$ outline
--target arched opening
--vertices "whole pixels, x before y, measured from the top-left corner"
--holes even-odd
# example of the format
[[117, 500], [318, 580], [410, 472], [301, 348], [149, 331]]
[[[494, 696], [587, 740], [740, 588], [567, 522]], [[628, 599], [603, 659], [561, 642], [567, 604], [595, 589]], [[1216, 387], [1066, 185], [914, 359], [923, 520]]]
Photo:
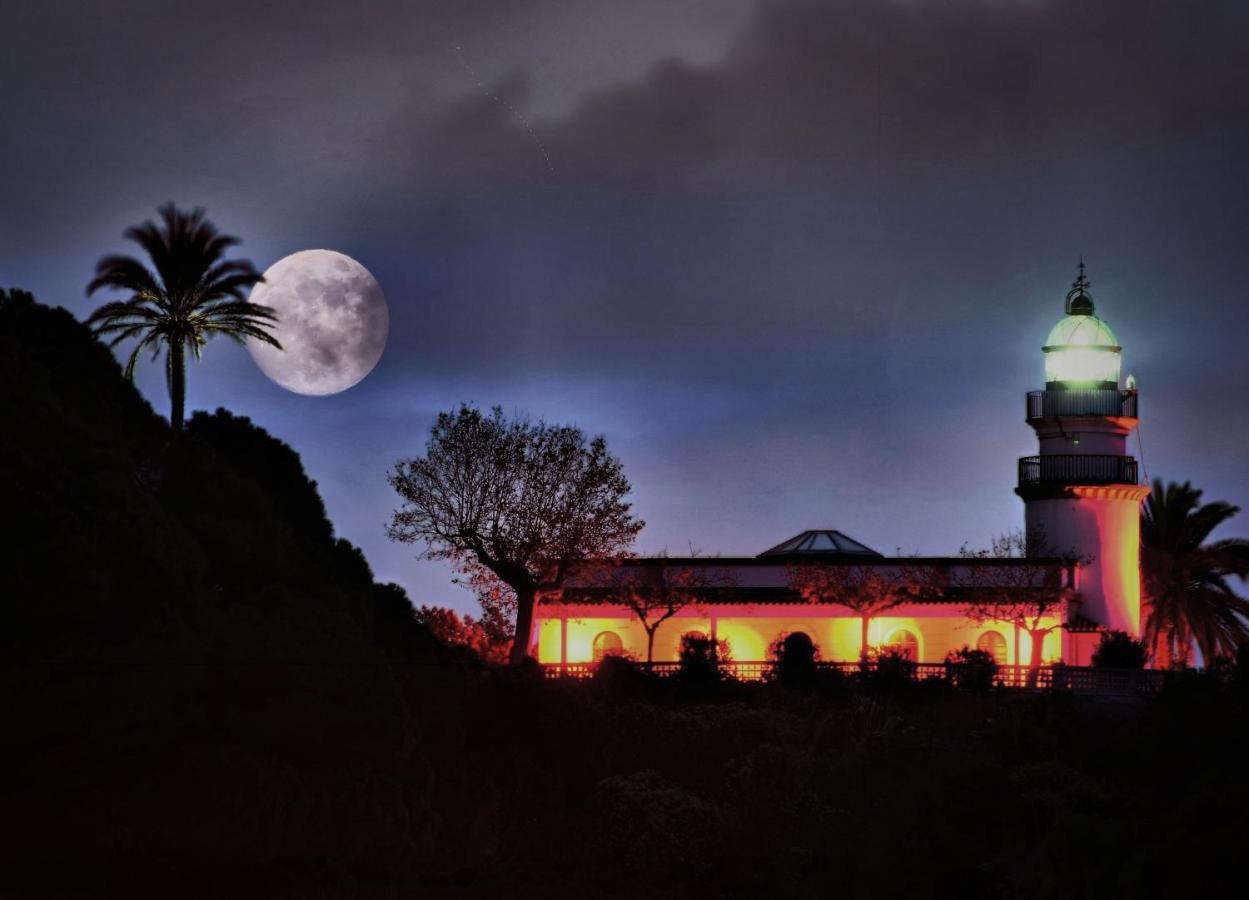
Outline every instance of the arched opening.
[[977, 641], [976, 648], [991, 654], [995, 662], [999, 665], [1007, 664], [1007, 643], [1005, 637], [997, 631], [986, 631], [980, 635]]
[[622, 654], [623, 648], [623, 642], [619, 635], [612, 631], [604, 631], [595, 636], [592, 645], [592, 662], [600, 662], [605, 656]]
[[920, 651], [918, 638], [911, 630], [899, 628], [892, 632], [885, 644], [886, 650], [900, 654], [913, 662], [918, 662]]

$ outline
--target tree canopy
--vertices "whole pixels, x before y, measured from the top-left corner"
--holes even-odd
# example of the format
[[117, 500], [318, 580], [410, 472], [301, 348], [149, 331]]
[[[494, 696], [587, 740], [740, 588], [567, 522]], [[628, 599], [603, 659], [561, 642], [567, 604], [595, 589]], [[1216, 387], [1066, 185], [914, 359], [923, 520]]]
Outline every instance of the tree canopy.
[[239, 243], [238, 238], [220, 233], [201, 208], [185, 211], [170, 203], [159, 207], [160, 224], [150, 221], [127, 229], [123, 235], [141, 246], [152, 263], [152, 270], [130, 255], [103, 256], [86, 290], [88, 295], [105, 288], [129, 294], [127, 298], [104, 303], [87, 320], [98, 335], [110, 337], [110, 347], [131, 339], [137, 339], [124, 371], [132, 379], [139, 354], [150, 349], [154, 360], [164, 351], [167, 383], [171, 400], [170, 423], [175, 433], [182, 431], [185, 401], [186, 351], [199, 361], [204, 344], [215, 335], [225, 335], [244, 345], [249, 338], [282, 348], [270, 330], [278, 315], [269, 307], [249, 302], [244, 292], [264, 279], [248, 260], [225, 260], [226, 250]]
[[517, 609], [511, 661], [520, 662], [526, 657], [537, 597], [560, 591], [573, 565], [585, 559], [613, 556], [626, 550], [643, 526], [626, 499], [631, 489], [620, 461], [610, 454], [602, 435], [588, 440], [578, 427], [553, 425], [519, 416], [509, 420], [497, 406], [487, 415], [469, 405], [437, 415], [423, 457], [399, 460], [388, 479], [403, 501], [391, 518], [387, 534], [396, 542], [424, 544], [424, 556], [452, 561], [462, 568], [479, 565], [515, 592]]
[[1235, 593], [1229, 579], [1249, 577], [1249, 539], [1231, 538], [1208, 542], [1211, 533], [1238, 513], [1238, 507], [1221, 501], [1201, 502], [1203, 492], [1191, 484], [1156, 480], [1142, 511], [1141, 534], [1144, 599], [1144, 638], [1157, 663], [1187, 665], [1195, 645], [1208, 665], [1218, 656], [1234, 656], [1239, 645], [1249, 640], [1249, 602]]

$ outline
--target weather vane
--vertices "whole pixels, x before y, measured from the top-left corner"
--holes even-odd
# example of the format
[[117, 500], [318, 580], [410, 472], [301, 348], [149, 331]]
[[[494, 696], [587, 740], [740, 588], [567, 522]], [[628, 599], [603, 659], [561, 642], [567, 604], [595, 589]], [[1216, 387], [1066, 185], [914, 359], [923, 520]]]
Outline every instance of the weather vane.
[[1073, 288], [1077, 289], [1080, 293], [1084, 293], [1091, 284], [1085, 276], [1085, 264], [1081, 253], [1079, 257], [1078, 268], [1078, 279], [1073, 283]]

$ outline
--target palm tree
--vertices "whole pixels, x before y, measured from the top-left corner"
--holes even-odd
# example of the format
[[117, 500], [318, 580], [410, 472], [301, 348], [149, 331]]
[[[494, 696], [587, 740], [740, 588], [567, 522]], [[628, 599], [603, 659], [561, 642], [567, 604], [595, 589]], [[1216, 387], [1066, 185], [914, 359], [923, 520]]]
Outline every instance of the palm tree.
[[1202, 491], [1193, 488], [1189, 482], [1164, 484], [1158, 478], [1143, 510], [1141, 528], [1142, 569], [1146, 611], [1144, 637], [1157, 663], [1187, 665], [1194, 642], [1207, 664], [1216, 657], [1234, 654], [1239, 645], [1249, 640], [1249, 601], [1237, 595], [1228, 583], [1229, 576], [1249, 577], [1249, 540], [1234, 538], [1204, 543], [1213, 530], [1239, 512], [1238, 507], [1221, 501], [1201, 504]]
[[125, 367], [126, 377], [132, 380], [139, 353], [151, 347], [153, 360], [166, 351], [166, 378], [171, 401], [170, 424], [176, 434], [182, 430], [185, 404], [186, 354], [188, 348], [198, 362], [206, 340], [221, 333], [243, 344], [251, 337], [282, 349], [268, 330], [278, 317], [270, 307], [248, 302], [243, 292], [264, 279], [247, 260], [223, 260], [226, 249], [240, 242], [234, 237], [219, 232], [200, 207], [187, 212], [170, 203], [159, 207], [160, 225], [151, 221], [127, 229], [123, 236], [139, 244], [153, 263], [154, 272], [133, 256], [111, 255], [101, 259], [86, 290], [88, 297], [101, 287], [130, 292], [130, 298], [104, 304], [86, 320], [98, 336], [111, 335], [110, 347], [132, 338], [140, 338]]

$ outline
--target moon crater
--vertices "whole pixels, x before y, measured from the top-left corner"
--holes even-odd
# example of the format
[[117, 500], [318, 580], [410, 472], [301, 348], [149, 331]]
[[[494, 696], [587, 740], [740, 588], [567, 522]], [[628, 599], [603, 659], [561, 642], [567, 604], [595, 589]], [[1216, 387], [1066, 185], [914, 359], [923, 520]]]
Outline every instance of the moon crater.
[[375, 367], [384, 350], [389, 328], [388, 308], [381, 287], [365, 267], [344, 254], [328, 250], [304, 250], [285, 257], [265, 270], [264, 280], [252, 290], [251, 301], [275, 309], [279, 318], [272, 332], [285, 349], [281, 350], [257, 341], [248, 341], [248, 349], [260, 369], [279, 385], [299, 394], [320, 396], [338, 393], [358, 384]]

